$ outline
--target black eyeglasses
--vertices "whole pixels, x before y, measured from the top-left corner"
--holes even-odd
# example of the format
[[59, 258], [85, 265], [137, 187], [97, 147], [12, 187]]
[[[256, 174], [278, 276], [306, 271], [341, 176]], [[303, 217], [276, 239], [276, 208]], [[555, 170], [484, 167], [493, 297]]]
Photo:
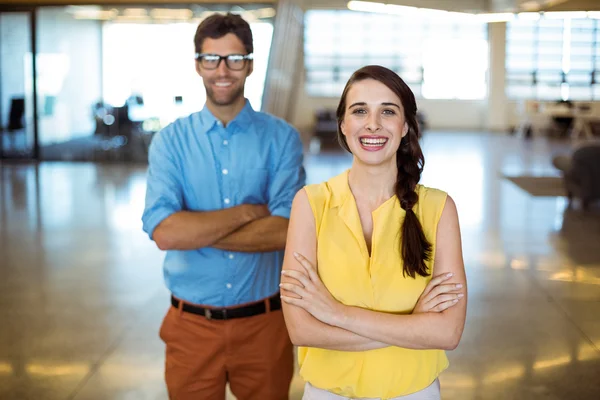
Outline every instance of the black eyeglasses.
[[231, 54], [226, 56], [222, 56], [215, 54], [203, 54], [195, 53], [195, 59], [199, 61], [202, 67], [208, 70], [213, 70], [218, 68], [222, 60], [225, 60], [226, 66], [231, 70], [237, 71], [241, 70], [245, 67], [247, 60], [253, 60], [253, 55], [251, 54], [246, 55], [238, 54]]

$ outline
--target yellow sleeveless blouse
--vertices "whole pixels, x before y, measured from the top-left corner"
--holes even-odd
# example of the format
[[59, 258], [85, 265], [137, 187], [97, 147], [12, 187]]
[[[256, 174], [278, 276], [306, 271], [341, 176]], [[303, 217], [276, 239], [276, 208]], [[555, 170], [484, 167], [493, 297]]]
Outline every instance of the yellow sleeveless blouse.
[[[410, 314], [431, 277], [404, 277], [399, 245], [400, 230], [405, 214], [397, 198], [393, 196], [372, 213], [373, 227], [371, 257], [368, 252], [355, 200], [350, 190], [347, 171], [323, 183], [305, 186], [316, 223], [318, 272], [323, 282], [334, 297], [343, 304], [384, 312]], [[299, 347], [298, 354], [301, 377], [314, 386], [347, 397], [379, 397], [385, 399], [414, 393], [429, 386], [448, 365], [448, 360], [443, 350], [418, 350], [394, 347], [358, 352], [338, 351], [307, 347]], [[414, 210], [433, 249], [432, 260], [427, 263], [430, 272], [434, 272], [433, 260], [435, 256], [437, 226], [448, 194], [439, 190], [417, 185], [419, 199]]]

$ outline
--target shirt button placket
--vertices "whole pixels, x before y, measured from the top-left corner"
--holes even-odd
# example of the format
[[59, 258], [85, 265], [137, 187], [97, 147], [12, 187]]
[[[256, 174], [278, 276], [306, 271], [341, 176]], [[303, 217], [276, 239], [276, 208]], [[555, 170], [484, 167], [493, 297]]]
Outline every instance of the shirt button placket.
[[229, 206], [232, 202], [231, 193], [232, 184], [231, 179], [231, 172], [229, 168], [230, 162], [229, 142], [228, 133], [226, 129], [222, 128], [221, 142], [223, 146], [221, 148], [219, 152], [220, 156], [221, 172], [221, 177], [222, 181], [224, 202], [225, 206]]
[[[232, 179], [232, 175], [230, 160], [231, 160], [230, 153], [231, 144], [228, 129], [223, 129], [223, 134], [221, 138], [220, 156], [221, 160], [221, 177], [223, 185], [224, 201], [226, 205], [230, 205], [234, 199], [231, 198], [233, 184]], [[228, 304], [232, 304], [236, 300], [234, 294], [233, 287], [235, 272], [234, 264], [229, 263], [228, 268], [226, 268], [225, 283], [225, 296], [228, 300]], [[226, 253], [227, 260], [232, 260], [236, 257], [231, 253]]]

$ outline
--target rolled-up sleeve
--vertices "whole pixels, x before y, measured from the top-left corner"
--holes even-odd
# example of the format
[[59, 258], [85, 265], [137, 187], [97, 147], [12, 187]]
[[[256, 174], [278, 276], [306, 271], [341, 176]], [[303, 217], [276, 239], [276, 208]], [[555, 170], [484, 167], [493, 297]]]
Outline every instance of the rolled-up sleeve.
[[303, 149], [299, 134], [295, 129], [289, 127], [289, 132], [288, 137], [281, 151], [281, 156], [278, 164], [272, 172], [272, 179], [269, 188], [269, 207], [271, 215], [283, 217], [289, 219], [290, 215], [292, 202], [295, 195], [305, 184], [306, 177], [303, 165]]
[[145, 202], [145, 207], [142, 218], [143, 226], [143, 230], [152, 238], [155, 228], [166, 218], [170, 215], [183, 209], [183, 198], [181, 182], [181, 172], [178, 164], [175, 158], [176, 156], [172, 149], [172, 143], [169, 143], [170, 136], [167, 128], [156, 135], [152, 140], [149, 151], [149, 164]]

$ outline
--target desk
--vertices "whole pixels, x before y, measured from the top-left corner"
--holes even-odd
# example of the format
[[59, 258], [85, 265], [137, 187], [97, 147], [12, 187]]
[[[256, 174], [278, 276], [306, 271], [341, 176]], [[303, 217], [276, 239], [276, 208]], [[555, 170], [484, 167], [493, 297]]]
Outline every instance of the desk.
[[524, 113], [519, 131], [524, 134], [535, 124], [532, 122], [540, 117], [547, 121], [552, 121], [557, 118], [570, 118], [571, 122], [567, 129], [567, 131], [572, 139], [577, 139], [581, 138], [590, 139], [594, 138], [594, 134], [590, 124], [597, 121], [600, 122], [600, 102], [573, 102], [571, 106], [562, 103], [535, 101], [525, 101]]
[[576, 103], [571, 107], [567, 107], [563, 105], [556, 105], [546, 104], [546, 106], [542, 108], [542, 112], [552, 118], [571, 118], [572, 120], [568, 130], [572, 139], [586, 138], [587, 139], [593, 139], [594, 135], [590, 124], [595, 121], [600, 121], [600, 104], [593, 104], [598, 102], [582, 103]]

